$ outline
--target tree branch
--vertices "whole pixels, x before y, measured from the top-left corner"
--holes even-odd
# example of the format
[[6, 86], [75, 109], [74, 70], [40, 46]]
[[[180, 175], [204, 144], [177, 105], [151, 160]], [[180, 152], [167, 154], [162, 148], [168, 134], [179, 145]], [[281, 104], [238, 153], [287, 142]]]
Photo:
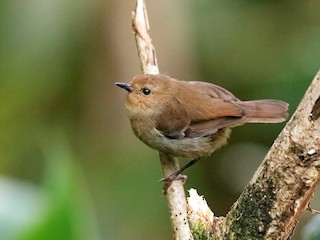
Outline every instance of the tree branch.
[[[132, 17], [132, 25], [137, 46], [141, 67], [144, 74], [159, 74], [159, 69], [157, 63], [156, 53], [150, 35], [150, 30], [146, 7], [143, 0], [137, 0], [136, 8], [133, 12]], [[187, 218], [187, 204], [182, 180], [175, 180], [169, 185], [165, 191], [171, 216], [172, 224], [174, 235], [174, 239], [179, 240], [193, 239], [190, 230]], [[160, 152], [159, 155], [164, 177], [168, 176], [179, 169], [179, 164], [177, 159], [169, 155]]]
[[[211, 223], [212, 228], [210, 233], [204, 232], [201, 239], [208, 239], [212, 237], [215, 239], [287, 239], [291, 236], [296, 225], [302, 213], [307, 209], [320, 180], [320, 70], [312, 82], [305, 94], [297, 109], [276, 140], [250, 182], [225, 218], [221, 218], [214, 217]], [[208, 223], [203, 223], [202, 212], [195, 217], [202, 221], [202, 226], [208, 226]], [[193, 207], [188, 199], [188, 206], [190, 213], [199, 206]], [[199, 227], [191, 225], [192, 229]]]

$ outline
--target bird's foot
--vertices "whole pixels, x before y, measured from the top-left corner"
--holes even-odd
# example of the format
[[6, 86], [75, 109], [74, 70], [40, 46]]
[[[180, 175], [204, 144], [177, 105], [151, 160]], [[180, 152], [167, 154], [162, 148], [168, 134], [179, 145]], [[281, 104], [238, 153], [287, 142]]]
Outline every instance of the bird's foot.
[[170, 175], [164, 178], [160, 179], [161, 182], [163, 182], [163, 192], [165, 196], [167, 193], [168, 188], [171, 186], [172, 182], [177, 180], [181, 180], [183, 184], [187, 181], [188, 177], [186, 175], [176, 174], [176, 172], [175, 172]]

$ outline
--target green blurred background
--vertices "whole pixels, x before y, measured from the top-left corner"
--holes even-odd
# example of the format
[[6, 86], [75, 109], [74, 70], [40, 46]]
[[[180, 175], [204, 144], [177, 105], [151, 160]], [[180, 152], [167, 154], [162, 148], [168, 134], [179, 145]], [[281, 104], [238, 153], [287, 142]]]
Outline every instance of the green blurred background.
[[[0, 1], [0, 212], [0, 240], [34, 240], [53, 239], [83, 240], [118, 239], [171, 239], [171, 228], [165, 199], [161, 193], [162, 185], [156, 181], [162, 177], [157, 152], [148, 148], [135, 138], [131, 130], [124, 106], [124, 92], [114, 86], [114, 81], [128, 81], [136, 74], [141, 73], [131, 26], [131, 13], [136, 1], [98, 0], [28, 0], [24, 1]], [[190, 1], [151, 0], [147, 2], [153, 40], [157, 51], [160, 70], [178, 79], [211, 81], [228, 89], [241, 99], [275, 98], [289, 102], [291, 115], [320, 66], [320, 2], [316, 0], [296, 1]], [[268, 125], [255, 124], [234, 129], [229, 145], [185, 172], [190, 176], [185, 188], [196, 188], [200, 194], [204, 195], [216, 215], [225, 215], [246, 185], [284, 124]], [[319, 220], [308, 223], [312, 215], [307, 211], [297, 226], [293, 239], [312, 239], [313, 232], [319, 231]], [[311, 203], [314, 208], [320, 208], [319, 193]]]

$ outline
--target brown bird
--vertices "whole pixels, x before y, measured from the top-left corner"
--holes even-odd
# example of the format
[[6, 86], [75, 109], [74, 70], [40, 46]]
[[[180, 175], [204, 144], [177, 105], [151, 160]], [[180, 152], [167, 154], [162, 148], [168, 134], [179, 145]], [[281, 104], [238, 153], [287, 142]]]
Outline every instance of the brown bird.
[[278, 100], [264, 100], [242, 101], [237, 98], [229, 91], [219, 86], [210, 83], [197, 81], [182, 81], [174, 79], [166, 75], [146, 75], [142, 74], [136, 76], [128, 83], [117, 82], [116, 85], [127, 91], [126, 104], [133, 131], [140, 140], [152, 148], [169, 154], [173, 156], [193, 160], [174, 174], [176, 176], [188, 167], [195, 163], [201, 157], [207, 156], [225, 144], [231, 132], [231, 128], [248, 123], [276, 123], [283, 122], [287, 117], [288, 103]]

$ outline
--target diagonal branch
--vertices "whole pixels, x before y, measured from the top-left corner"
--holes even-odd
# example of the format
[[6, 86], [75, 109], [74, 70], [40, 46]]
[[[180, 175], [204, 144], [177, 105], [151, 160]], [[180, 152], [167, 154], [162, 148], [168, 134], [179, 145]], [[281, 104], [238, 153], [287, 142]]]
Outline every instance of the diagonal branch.
[[214, 230], [212, 235], [218, 239], [287, 239], [291, 236], [296, 225], [302, 213], [307, 209], [320, 180], [320, 71], [319, 71], [306, 93], [292, 117], [274, 143], [267, 155], [250, 182], [225, 218], [218, 227]]
[[280, 134], [269, 151], [267, 155], [250, 182], [237, 201], [232, 207], [226, 217], [215, 217], [202, 197], [198, 196], [195, 190], [190, 190], [190, 197], [188, 198], [189, 220], [193, 232], [199, 234], [199, 239], [273, 239], [288, 239], [293, 233], [293, 231], [301, 215], [306, 209], [316, 213], [319, 212], [310, 208], [309, 204], [320, 181], [320, 70], [306, 92], [304, 97], [290, 120]]

